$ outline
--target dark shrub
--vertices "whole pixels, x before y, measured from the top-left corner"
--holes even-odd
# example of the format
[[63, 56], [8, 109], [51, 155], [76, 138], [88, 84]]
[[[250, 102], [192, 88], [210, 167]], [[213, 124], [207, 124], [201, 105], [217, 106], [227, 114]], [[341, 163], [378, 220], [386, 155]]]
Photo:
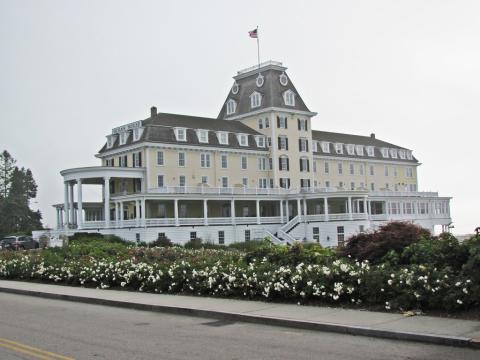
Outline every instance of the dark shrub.
[[167, 237], [165, 236], [161, 236], [163, 237], [158, 237], [157, 240], [154, 241], [149, 244], [152, 247], [172, 247], [173, 245], [172, 241]]
[[202, 240], [201, 238], [196, 238], [194, 239], [193, 239], [184, 244], [184, 247], [188, 249], [199, 249], [203, 247]]
[[472, 283], [472, 299], [479, 307], [480, 303], [480, 235], [477, 235], [465, 241], [462, 245], [466, 246], [468, 250], [468, 258], [466, 262], [463, 266], [463, 274], [465, 279], [469, 279]]
[[419, 241], [423, 237], [430, 237], [431, 235], [428, 230], [414, 224], [406, 222], [391, 222], [380, 227], [380, 229], [373, 232], [363, 233], [355, 235], [348, 239], [346, 245], [338, 250], [341, 255], [345, 256], [349, 255], [354, 258], [362, 261], [367, 260], [374, 263], [379, 262], [388, 252], [392, 250], [400, 254], [406, 246]]

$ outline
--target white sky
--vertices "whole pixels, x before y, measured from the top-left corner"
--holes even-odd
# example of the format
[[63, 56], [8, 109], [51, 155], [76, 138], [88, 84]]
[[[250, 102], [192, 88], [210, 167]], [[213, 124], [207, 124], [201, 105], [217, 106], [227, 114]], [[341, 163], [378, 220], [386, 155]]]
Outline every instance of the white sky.
[[405, 0], [397, 1], [194, 1], [0, 1], [0, 150], [7, 149], [22, 166], [31, 168], [39, 187], [38, 204], [47, 225], [54, 226], [55, 214], [51, 204], [63, 202], [63, 183], [58, 171], [67, 168], [100, 164], [94, 156], [113, 127], [148, 117], [150, 106], [155, 105], [158, 111], [216, 117], [238, 69], [256, 64], [256, 41], [248, 37], [248, 31], [259, 25], [262, 60], [280, 60], [289, 68], [288, 73], [309, 108], [319, 114], [313, 121], [313, 129], [368, 135], [375, 131], [377, 138], [412, 149], [422, 164], [419, 169], [419, 190], [439, 191], [441, 196], [453, 196], [452, 213], [456, 233], [471, 233], [480, 223], [480, 163], [479, 159], [480, 69], [480, 1]]

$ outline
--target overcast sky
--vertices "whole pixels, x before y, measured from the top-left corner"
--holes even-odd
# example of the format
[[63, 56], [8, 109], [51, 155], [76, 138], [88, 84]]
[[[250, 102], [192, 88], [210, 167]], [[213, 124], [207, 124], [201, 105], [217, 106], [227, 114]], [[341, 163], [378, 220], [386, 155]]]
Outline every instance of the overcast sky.
[[[216, 117], [238, 70], [255, 64], [257, 60], [256, 41], [248, 37], [248, 31], [259, 26], [262, 61], [270, 59], [282, 61], [295, 85], [309, 108], [319, 113], [313, 120], [313, 129], [365, 135], [375, 132], [378, 138], [411, 149], [422, 164], [419, 168], [419, 190], [439, 191], [441, 196], [452, 196], [452, 215], [456, 233], [471, 233], [480, 223], [480, 162], [479, 158], [480, 86], [480, 1], [407, 1], [277, 1], [46, 1], [0, 0], [0, 150], [7, 149], [21, 165], [32, 169], [39, 188], [36, 206], [43, 212], [45, 224], [55, 225], [55, 214], [51, 204], [63, 202], [63, 181], [59, 174], [61, 169], [100, 164], [94, 156], [105, 142], [105, 137], [113, 127], [148, 117], [150, 106], [155, 105], [159, 111], [211, 117]], [[86, 197], [92, 197], [94, 193], [90, 188]]]

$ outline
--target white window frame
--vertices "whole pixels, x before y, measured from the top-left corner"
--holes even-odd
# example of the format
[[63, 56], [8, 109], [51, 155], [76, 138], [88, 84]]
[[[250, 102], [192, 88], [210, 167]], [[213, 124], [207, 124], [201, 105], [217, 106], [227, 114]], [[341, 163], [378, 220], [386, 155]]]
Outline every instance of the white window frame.
[[364, 149], [363, 145], [355, 145], [355, 147], [357, 155], [362, 156], [364, 155]]
[[198, 130], [197, 131], [197, 135], [199, 143], [207, 143], [209, 142], [208, 135], [208, 130], [200, 129]]
[[387, 148], [381, 148], [380, 150], [383, 158], [389, 158], [389, 151], [388, 153], [389, 149]]
[[322, 152], [326, 153], [330, 153], [330, 145], [329, 147], [330, 143], [328, 142], [322, 141], [321, 144]]
[[324, 172], [325, 174], [329, 174], [330, 172], [330, 168], [329, 163], [330, 162], [326, 161], [324, 163]]
[[[184, 175], [179, 175], [179, 187], [186, 187], [186, 176]], [[183, 180], [183, 186], [182, 183], [182, 178]]]
[[295, 94], [292, 90], [288, 89], [290, 90], [286, 90], [283, 95], [285, 105], [290, 106], [295, 106]]
[[187, 141], [187, 139], [186, 135], [187, 129], [185, 128], [174, 128], [175, 132], [176, 140], [179, 141]]
[[227, 145], [229, 144], [228, 137], [228, 132], [227, 132], [219, 131], [221, 132], [217, 132], [217, 136], [219, 144], [223, 145]]
[[164, 166], [165, 164], [165, 155], [163, 151], [157, 151], [157, 165], [160, 166]]
[[237, 105], [235, 100], [231, 99], [229, 99], [226, 104], [226, 109], [227, 115], [230, 115], [235, 113], [236, 109], [236, 105]]
[[396, 159], [398, 154], [397, 149], [392, 149], [394, 148], [390, 149], [390, 154], [391, 158]]
[[210, 168], [211, 166], [211, 158], [210, 153], [201, 153], [200, 156], [200, 164], [201, 168]]
[[[178, 168], [179, 167], [185, 167], [186, 161], [186, 153], [184, 152], [178, 152], [177, 161]], [[183, 164], [183, 165], [181, 164], [182, 162]]]
[[[157, 188], [158, 186], [160, 188], [165, 187], [165, 176], [163, 175], [157, 175]], [[161, 178], [161, 182], [160, 180]]]
[[250, 95], [251, 107], [252, 108], [256, 108], [261, 106], [262, 99], [262, 95], [259, 92], [255, 91]]
[[258, 147], [265, 147], [265, 137], [263, 136], [255, 136], [256, 143]]
[[201, 184], [204, 185], [208, 185], [208, 177], [209, 176], [203, 175], [201, 177]]
[[337, 154], [343, 154], [343, 144], [341, 143], [335, 143], [335, 150]]
[[284, 135], [280, 135], [279, 138], [280, 145], [280, 149], [278, 150], [282, 150], [286, 151], [287, 149], [287, 141], [288, 137]]
[[[220, 158], [221, 163], [221, 165], [220, 163], [222, 169], [227, 169], [228, 167], [228, 155], [226, 154], [221, 154], [221, 160]], [[225, 162], [224, 161], [225, 158]], [[225, 167], [224, 165], [225, 164]]]
[[401, 149], [398, 151], [398, 154], [400, 158], [401, 159], [405, 159], [406, 157], [406, 155], [405, 150]]
[[237, 137], [238, 141], [240, 146], [248, 146], [248, 135], [246, 134], [238, 134]]
[[343, 175], [343, 164], [342, 162], [338, 162], [337, 169], [338, 169], [338, 173], [339, 175]]
[[247, 170], [248, 168], [248, 157], [246, 156], [241, 156], [240, 160], [241, 166], [241, 170]]
[[350, 175], [355, 175], [355, 167], [354, 163], [350, 163], [349, 166]]
[[221, 182], [222, 188], [228, 188], [229, 181], [228, 176], [222, 176], [221, 178]]
[[353, 144], [347, 144], [346, 146], [348, 156], [349, 155], [355, 155], [355, 145]]

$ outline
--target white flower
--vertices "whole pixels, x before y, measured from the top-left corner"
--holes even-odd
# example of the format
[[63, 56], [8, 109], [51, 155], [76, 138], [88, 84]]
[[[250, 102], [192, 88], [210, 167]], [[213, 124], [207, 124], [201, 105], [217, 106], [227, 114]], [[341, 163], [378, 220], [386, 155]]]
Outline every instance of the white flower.
[[459, 304], [463, 304], [463, 301], [459, 299], [458, 298], [456, 302]]
[[393, 282], [390, 278], [388, 281], [388, 285], [392, 285]]

